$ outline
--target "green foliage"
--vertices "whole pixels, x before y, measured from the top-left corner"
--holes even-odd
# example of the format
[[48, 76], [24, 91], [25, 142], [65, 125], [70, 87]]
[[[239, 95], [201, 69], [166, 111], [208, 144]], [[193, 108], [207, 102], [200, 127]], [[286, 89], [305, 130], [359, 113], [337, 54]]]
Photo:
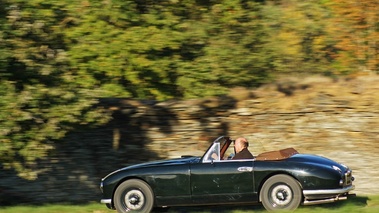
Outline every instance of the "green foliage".
[[265, 38], [265, 46], [274, 70], [278, 73], [298, 73], [302, 74], [307, 73], [326, 73], [330, 68], [330, 59], [328, 48], [333, 44], [327, 33], [325, 28], [330, 11], [317, 1], [309, 1], [291, 0], [279, 5], [273, 4], [269, 4], [263, 8], [264, 19], [268, 34]]
[[70, 130], [79, 125], [86, 125], [106, 122], [107, 118], [101, 110], [93, 107], [97, 100], [96, 91], [78, 87], [78, 83], [72, 78], [72, 74], [67, 61], [64, 42], [62, 40], [62, 35], [58, 27], [60, 21], [59, 17], [62, 11], [56, 10], [59, 5], [54, 5], [55, 1], [18, 1], [9, 3], [7, 19], [2, 26], [3, 44], [3, 51], [8, 53], [1, 58], [1, 75], [0, 86], [1, 90], [0, 113], [0, 158], [4, 168], [13, 168], [17, 170], [20, 176], [27, 178], [35, 178], [38, 172], [33, 169], [38, 159], [45, 157], [54, 146], [54, 142], [61, 138]]
[[215, 1], [177, 0], [150, 1], [114, 0], [110, 1], [0, 0], [1, 5], [0, 12], [0, 138], [0, 158], [5, 168], [15, 168], [21, 175], [32, 174], [23, 172], [32, 170], [37, 160], [43, 158], [66, 133], [81, 125], [99, 125], [110, 119], [101, 108], [96, 107], [99, 98], [118, 97], [163, 100], [175, 98], [186, 99], [226, 94], [231, 87], [255, 87], [274, 80], [275, 76], [288, 73], [295, 74], [337, 74], [363, 70], [378, 71], [378, 45], [374, 41], [378, 40], [378, 1], [366, 0], [357, 5], [343, 0], [314, 0], [262, 1], [228, 0]]
[[[79, 9], [83, 12], [79, 14], [72, 14], [74, 20], [65, 30], [65, 37], [68, 41], [71, 67], [81, 79], [80, 84], [87, 88], [99, 88], [103, 92], [102, 97], [130, 97], [160, 99], [174, 98], [175, 92], [175, 65], [182, 34], [178, 25], [179, 19], [163, 3], [151, 6], [147, 5], [138, 5], [132, 1], [108, 1], [95, 4], [90, 3]], [[147, 11], [140, 15], [141, 10]]]
[[228, 88], [237, 86], [254, 87], [268, 79], [268, 62], [266, 56], [258, 53], [262, 51], [262, 42], [264, 33], [260, 18], [259, 17], [260, 5], [253, 2], [241, 3], [234, 1], [226, 1], [221, 4], [215, 4], [206, 9], [206, 12], [191, 26], [194, 30], [190, 30], [194, 35], [189, 39], [194, 43], [193, 46], [197, 45], [201, 48], [195, 57], [183, 62], [182, 67], [179, 71], [180, 75], [178, 80], [184, 92], [184, 97], [198, 97], [222, 94], [226, 92]]

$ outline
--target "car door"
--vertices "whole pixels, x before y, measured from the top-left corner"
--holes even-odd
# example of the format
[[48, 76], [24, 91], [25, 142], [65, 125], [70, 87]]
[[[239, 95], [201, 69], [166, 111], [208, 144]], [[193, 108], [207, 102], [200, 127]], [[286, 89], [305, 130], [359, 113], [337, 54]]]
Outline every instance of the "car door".
[[227, 203], [234, 203], [251, 202], [257, 200], [257, 196], [254, 188], [253, 171], [253, 166], [254, 162], [251, 158], [250, 160], [226, 160], [207, 162], [201, 162], [191, 165], [190, 172], [190, 184], [192, 196], [192, 200], [194, 204], [204, 204]]

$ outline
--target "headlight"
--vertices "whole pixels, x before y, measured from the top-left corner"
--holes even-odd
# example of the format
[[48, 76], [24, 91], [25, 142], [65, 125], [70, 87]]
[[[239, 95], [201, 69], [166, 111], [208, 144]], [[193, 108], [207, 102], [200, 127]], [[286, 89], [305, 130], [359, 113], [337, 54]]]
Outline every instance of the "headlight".
[[342, 178], [339, 183], [340, 186], [343, 186], [344, 184], [344, 180]]

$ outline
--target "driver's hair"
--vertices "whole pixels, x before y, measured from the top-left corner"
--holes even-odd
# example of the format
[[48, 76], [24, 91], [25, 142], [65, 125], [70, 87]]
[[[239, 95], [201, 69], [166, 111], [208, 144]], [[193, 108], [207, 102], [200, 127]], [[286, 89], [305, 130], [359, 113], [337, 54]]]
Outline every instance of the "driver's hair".
[[237, 138], [235, 141], [236, 143], [237, 139], [241, 144], [242, 142], [243, 147], [246, 148], [249, 146], [249, 143], [246, 138], [240, 137], [242, 138]]
[[244, 143], [243, 141], [244, 147], [248, 147], [249, 146], [249, 142], [247, 141], [245, 141]]

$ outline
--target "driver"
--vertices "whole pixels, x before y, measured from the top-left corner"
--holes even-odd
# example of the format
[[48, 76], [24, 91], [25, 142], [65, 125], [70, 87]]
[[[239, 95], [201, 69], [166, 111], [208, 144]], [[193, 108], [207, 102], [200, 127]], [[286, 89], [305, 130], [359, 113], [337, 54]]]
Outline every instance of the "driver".
[[234, 143], [235, 155], [232, 159], [234, 160], [237, 159], [251, 159], [255, 158], [253, 156], [248, 149], [248, 146], [249, 144], [246, 138], [240, 137], [242, 138], [237, 138]]

